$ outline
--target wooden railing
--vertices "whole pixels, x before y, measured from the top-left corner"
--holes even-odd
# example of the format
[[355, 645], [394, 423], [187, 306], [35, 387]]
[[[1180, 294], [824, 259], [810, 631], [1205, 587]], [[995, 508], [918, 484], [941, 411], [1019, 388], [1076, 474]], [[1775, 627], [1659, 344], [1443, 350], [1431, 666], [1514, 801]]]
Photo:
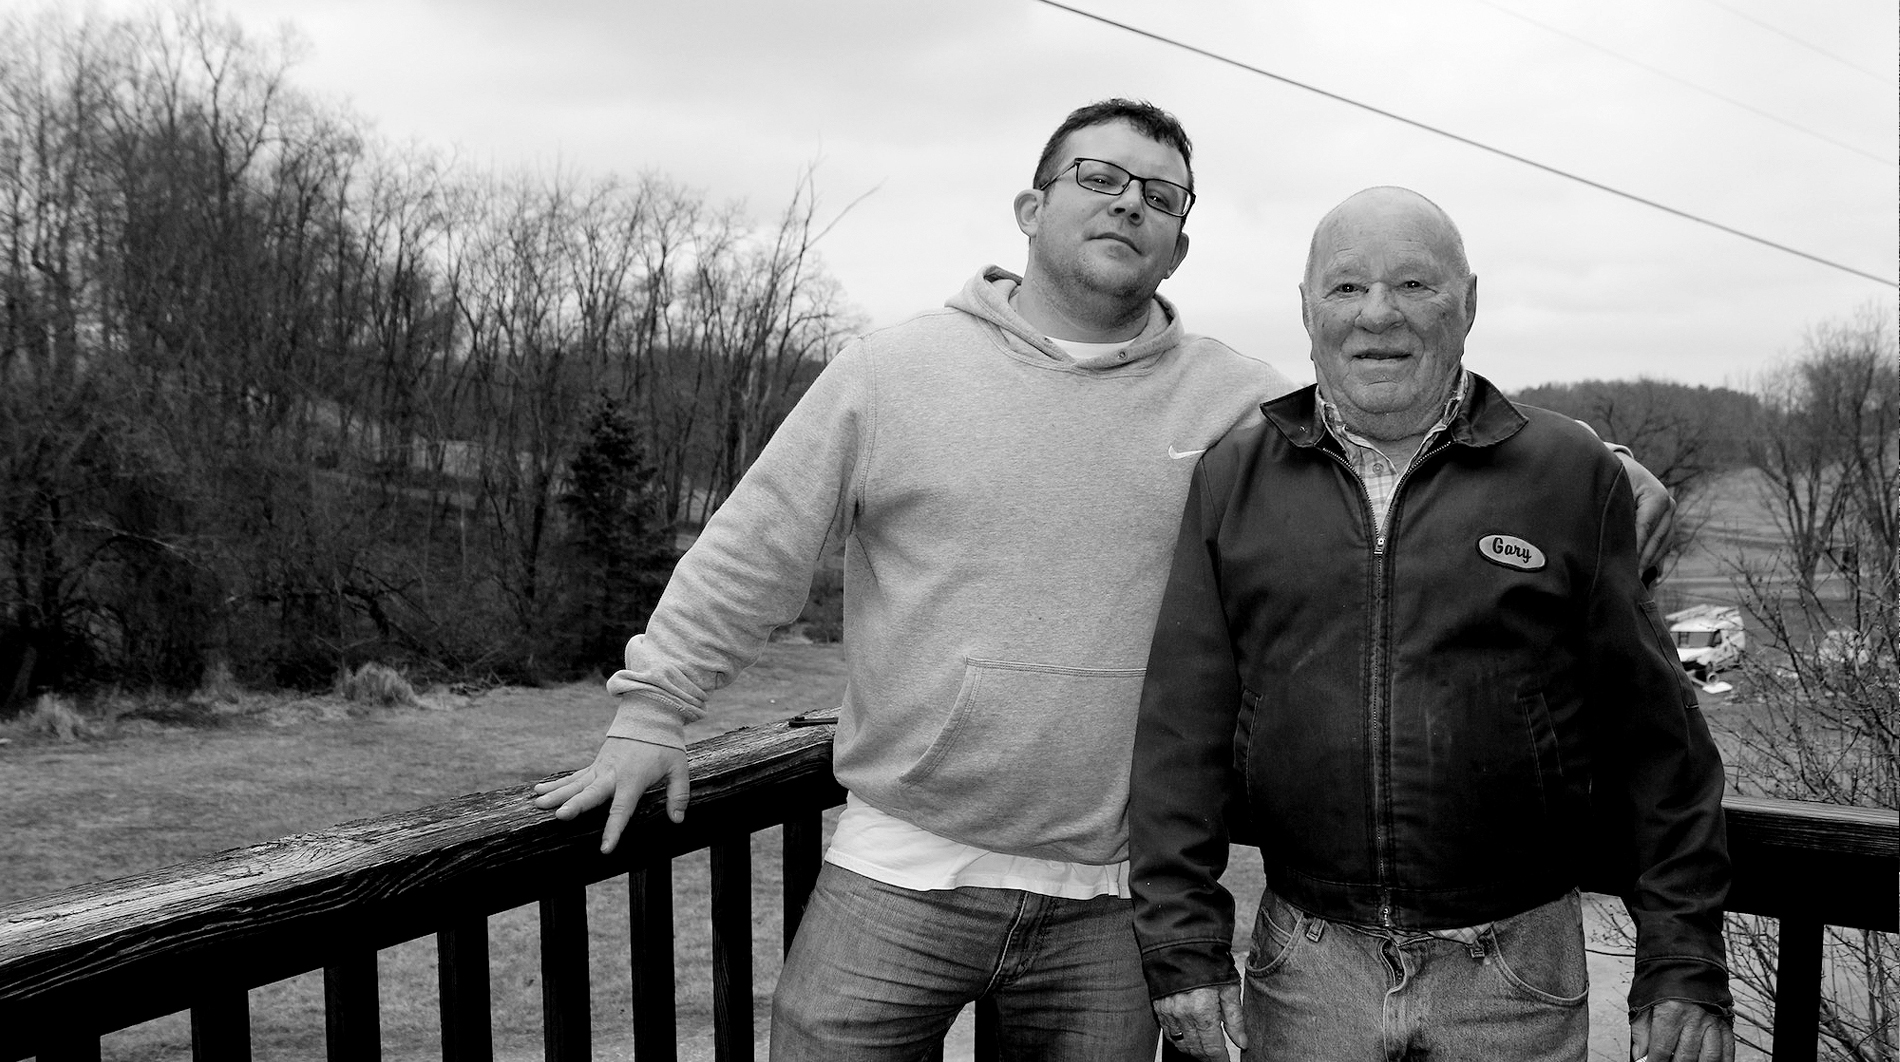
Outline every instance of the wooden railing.
[[[632, 1015], [637, 1058], [676, 1058], [671, 858], [686, 852], [711, 849], [715, 1052], [720, 1060], [750, 1058], [752, 1049], [751, 833], [784, 825], [785, 939], [789, 941], [819, 868], [820, 812], [843, 801], [830, 772], [830, 729], [778, 723], [708, 739], [691, 749], [691, 813], [680, 826], [667, 822], [656, 806], [641, 808], [615, 856], [598, 853], [599, 815], [564, 823], [532, 807], [525, 786], [473, 795], [423, 809], [288, 838], [125, 879], [75, 888], [0, 908], [0, 1061], [99, 1059], [101, 1035], [166, 1014], [190, 1011], [193, 1058], [205, 1062], [250, 1059], [249, 989], [299, 973], [324, 970], [328, 1056], [331, 1060], [380, 1058], [376, 950], [432, 933], [437, 937], [442, 1056], [451, 1062], [492, 1059], [487, 915], [531, 903], [539, 904], [546, 1056], [560, 1062], [591, 1057], [585, 886], [627, 873], [632, 934]], [[1778, 1061], [1815, 1058], [1824, 925], [1895, 931], [1900, 822], [1892, 812], [1732, 798], [1727, 805], [1736, 876], [1730, 909], [1782, 919], [1774, 1050]], [[976, 1055], [994, 1057], [990, 1021], [979, 1007]]]

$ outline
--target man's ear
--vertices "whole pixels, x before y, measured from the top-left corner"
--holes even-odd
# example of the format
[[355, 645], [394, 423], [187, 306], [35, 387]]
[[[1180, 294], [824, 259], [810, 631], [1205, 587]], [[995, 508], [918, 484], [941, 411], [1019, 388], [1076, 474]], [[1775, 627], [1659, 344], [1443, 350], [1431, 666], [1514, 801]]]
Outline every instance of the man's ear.
[[1313, 324], [1310, 315], [1305, 281], [1301, 281], [1297, 288], [1300, 306], [1300, 315], [1303, 326], [1310, 337], [1313, 332]]
[[1190, 243], [1189, 237], [1184, 231], [1178, 234], [1171, 261], [1164, 276], [1170, 277], [1179, 267], [1187, 255]]
[[1027, 237], [1034, 238], [1039, 230], [1039, 218], [1045, 192], [1032, 189], [1026, 189], [1018, 193], [1014, 200], [1013, 209], [1019, 228]]
[[1466, 296], [1466, 325], [1465, 330], [1467, 334], [1475, 320], [1477, 309], [1477, 293], [1478, 279], [1476, 274], [1469, 275]]

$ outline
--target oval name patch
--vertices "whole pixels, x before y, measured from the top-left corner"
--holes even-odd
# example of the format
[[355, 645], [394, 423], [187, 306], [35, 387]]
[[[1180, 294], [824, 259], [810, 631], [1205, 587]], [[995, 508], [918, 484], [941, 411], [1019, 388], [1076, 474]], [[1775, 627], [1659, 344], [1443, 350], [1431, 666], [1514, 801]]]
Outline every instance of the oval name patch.
[[1525, 571], [1539, 571], [1545, 566], [1545, 555], [1535, 546], [1524, 540], [1513, 536], [1497, 534], [1486, 534], [1477, 541], [1478, 552], [1487, 560], [1500, 565]]

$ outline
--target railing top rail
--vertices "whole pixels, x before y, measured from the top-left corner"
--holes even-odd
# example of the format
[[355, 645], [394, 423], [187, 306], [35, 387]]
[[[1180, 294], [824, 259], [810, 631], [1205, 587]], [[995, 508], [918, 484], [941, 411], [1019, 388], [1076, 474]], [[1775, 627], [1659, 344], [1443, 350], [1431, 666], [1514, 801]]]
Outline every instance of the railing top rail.
[[830, 771], [830, 729], [779, 724], [744, 729], [696, 743], [688, 752], [693, 794], [685, 823], [671, 824], [657, 800], [644, 803], [613, 856], [599, 853], [600, 813], [565, 822], [532, 806], [529, 784], [476, 794], [400, 814], [350, 822], [112, 881], [89, 884], [0, 906], [0, 1028], [14, 1027], [51, 1001], [111, 998], [123, 987], [151, 1017], [185, 1008], [207, 980], [246, 988], [319, 967], [349, 948], [384, 947], [433, 932], [454, 915], [500, 911], [534, 901], [553, 887], [602, 880], [651, 861], [693, 851], [737, 830], [757, 830], [843, 800]]
[[1724, 799], [1724, 808], [1731, 832], [1768, 840], [1780, 846], [1900, 862], [1900, 811], [1803, 801], [1731, 796]]
[[[54, 1001], [134, 996], [148, 1017], [181, 1009], [210, 982], [249, 987], [316, 968], [347, 948], [383, 947], [435, 931], [453, 916], [502, 910], [537, 900], [550, 888], [602, 880], [641, 864], [701, 848], [732, 831], [758, 829], [843, 800], [830, 771], [831, 728], [776, 723], [697, 742], [689, 752], [693, 793], [686, 823], [671, 824], [655, 800], [637, 812], [616, 855], [598, 853], [599, 812], [568, 823], [532, 807], [528, 785], [475, 794], [400, 814], [351, 822], [113, 881], [94, 883], [0, 907], [0, 1028]], [[1892, 929], [1895, 873], [1900, 870], [1900, 815], [1890, 811], [1752, 798], [1726, 800], [1737, 873], [1731, 908], [1770, 914], [1797, 909], [1834, 924]]]

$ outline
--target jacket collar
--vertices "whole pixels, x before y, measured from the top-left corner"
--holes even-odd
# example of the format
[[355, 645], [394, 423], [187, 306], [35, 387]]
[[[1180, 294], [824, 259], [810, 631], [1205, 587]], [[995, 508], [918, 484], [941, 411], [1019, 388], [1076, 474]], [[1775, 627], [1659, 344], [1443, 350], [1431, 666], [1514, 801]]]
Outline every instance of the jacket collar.
[[[1527, 423], [1527, 418], [1487, 379], [1473, 371], [1464, 400], [1446, 427], [1447, 436], [1453, 443], [1473, 447], [1487, 447], [1509, 439]], [[1268, 422], [1294, 446], [1311, 449], [1327, 438], [1317, 385], [1311, 385], [1262, 405], [1261, 409]]]

